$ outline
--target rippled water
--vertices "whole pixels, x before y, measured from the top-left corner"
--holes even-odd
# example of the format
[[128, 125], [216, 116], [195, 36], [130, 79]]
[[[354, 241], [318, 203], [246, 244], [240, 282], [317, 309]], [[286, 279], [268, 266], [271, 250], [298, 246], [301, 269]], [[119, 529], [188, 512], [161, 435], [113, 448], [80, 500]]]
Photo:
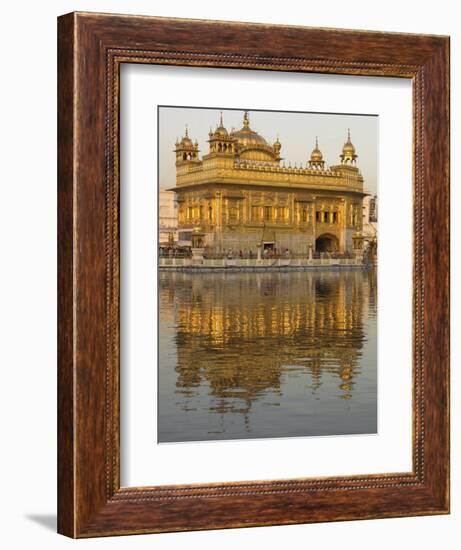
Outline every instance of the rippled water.
[[372, 270], [345, 271], [206, 273], [193, 274], [161, 272], [159, 276], [159, 442], [173, 442], [246, 438], [375, 433], [377, 428], [377, 306], [376, 272]]

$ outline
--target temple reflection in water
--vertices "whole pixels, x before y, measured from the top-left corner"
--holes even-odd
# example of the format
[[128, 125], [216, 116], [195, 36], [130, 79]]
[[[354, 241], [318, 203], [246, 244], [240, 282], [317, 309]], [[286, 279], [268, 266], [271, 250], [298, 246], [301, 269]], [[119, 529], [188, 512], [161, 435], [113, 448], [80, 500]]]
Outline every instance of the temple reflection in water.
[[159, 273], [159, 442], [368, 433], [375, 433], [377, 417], [376, 362], [376, 270], [345, 271], [202, 273]]

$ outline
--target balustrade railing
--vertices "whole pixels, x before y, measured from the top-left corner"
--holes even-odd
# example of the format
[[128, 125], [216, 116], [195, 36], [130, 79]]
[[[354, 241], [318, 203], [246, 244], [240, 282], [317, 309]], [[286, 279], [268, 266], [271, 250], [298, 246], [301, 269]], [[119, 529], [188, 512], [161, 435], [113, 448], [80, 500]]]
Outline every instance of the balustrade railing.
[[361, 258], [334, 258], [330, 257], [314, 258], [310, 259], [305, 257], [301, 258], [263, 258], [259, 260], [256, 258], [235, 258], [223, 257], [205, 258], [198, 263], [191, 258], [187, 257], [165, 257], [159, 256], [159, 268], [189, 267], [220, 268], [230, 268], [234, 267], [238, 268], [253, 267], [281, 267], [336, 266], [356, 266], [365, 265]]

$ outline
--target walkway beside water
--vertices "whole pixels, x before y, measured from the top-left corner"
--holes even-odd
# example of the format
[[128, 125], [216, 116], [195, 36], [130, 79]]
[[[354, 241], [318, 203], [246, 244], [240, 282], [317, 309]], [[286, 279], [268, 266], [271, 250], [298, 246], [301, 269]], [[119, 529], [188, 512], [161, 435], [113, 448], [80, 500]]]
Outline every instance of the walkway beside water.
[[227, 258], [219, 259], [204, 259], [199, 262], [195, 261], [191, 258], [159, 258], [159, 269], [167, 271], [209, 271], [220, 270], [243, 271], [250, 270], [254, 271], [303, 270], [334, 269], [365, 269], [370, 267], [374, 264], [364, 263], [362, 259], [354, 258], [329, 258], [313, 259], [303, 258], [289, 259], [285, 258], [271, 259], [247, 259], [235, 258], [231, 259]]

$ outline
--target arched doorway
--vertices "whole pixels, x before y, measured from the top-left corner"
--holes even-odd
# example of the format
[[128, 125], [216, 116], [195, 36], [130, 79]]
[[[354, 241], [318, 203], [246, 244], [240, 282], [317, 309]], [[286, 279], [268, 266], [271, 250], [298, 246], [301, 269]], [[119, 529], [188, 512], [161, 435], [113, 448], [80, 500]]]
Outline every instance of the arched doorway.
[[337, 237], [331, 234], [321, 234], [316, 240], [315, 244], [316, 252], [335, 252], [339, 251], [339, 242]]

